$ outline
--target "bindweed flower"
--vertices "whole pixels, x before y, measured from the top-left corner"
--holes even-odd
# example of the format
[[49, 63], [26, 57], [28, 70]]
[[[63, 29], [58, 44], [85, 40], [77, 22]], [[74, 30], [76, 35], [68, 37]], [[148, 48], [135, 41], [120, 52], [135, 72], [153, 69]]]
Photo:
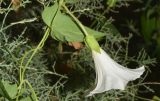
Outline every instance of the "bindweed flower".
[[[141, 67], [137, 69], [129, 69], [119, 64], [110, 57], [104, 50], [100, 48], [98, 43], [95, 43], [98, 42], [93, 38], [95, 37], [89, 36], [85, 38], [88, 45], [91, 48], [92, 52], [92, 56], [94, 60], [96, 73], [96, 86], [94, 90], [90, 92], [88, 96], [92, 96], [93, 94], [100, 93], [113, 89], [119, 89], [124, 90], [128, 82], [134, 80], [138, 78], [142, 75], [145, 70], [144, 66]], [[94, 45], [91, 45], [92, 44]], [[98, 46], [95, 46], [96, 45]]]
[[92, 90], [88, 96], [92, 96], [93, 94], [100, 93], [113, 89], [119, 89], [124, 90], [126, 86], [129, 81], [134, 80], [140, 77], [143, 73], [145, 69], [144, 70], [144, 66], [141, 67], [137, 69], [129, 69], [125, 67], [124, 67], [117, 63], [112, 59], [109, 56], [104, 50], [100, 49], [100, 53], [93, 50], [92, 51], [92, 55], [94, 60], [96, 73], [96, 85], [97, 85], [93, 91]]

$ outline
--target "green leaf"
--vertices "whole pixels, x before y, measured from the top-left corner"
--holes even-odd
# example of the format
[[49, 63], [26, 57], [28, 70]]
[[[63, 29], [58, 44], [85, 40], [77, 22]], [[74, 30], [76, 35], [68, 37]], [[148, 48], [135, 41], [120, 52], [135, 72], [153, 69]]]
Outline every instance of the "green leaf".
[[12, 99], [15, 98], [16, 95], [18, 90], [17, 85], [18, 84], [11, 84], [13, 85], [9, 84], [9, 81], [0, 81], [0, 95], [1, 95], [6, 98], [8, 99]]
[[[69, 16], [62, 14], [59, 12], [55, 18], [55, 20], [52, 25], [52, 29], [53, 33], [50, 35], [54, 38], [61, 41], [76, 42], [74, 41], [79, 42], [85, 41], [84, 40], [84, 35], [78, 26]], [[97, 38], [103, 37], [105, 34], [95, 31], [87, 27], [85, 27], [86, 31], [90, 34], [92, 34]]]
[[42, 18], [47, 25], [50, 26], [53, 20], [56, 15], [56, 14], [58, 11], [58, 6], [59, 8], [58, 3], [53, 4], [55, 5], [49, 7], [45, 7], [44, 11], [42, 13]]
[[28, 96], [28, 97], [22, 99], [19, 101], [33, 101], [31, 97]]
[[[80, 42], [84, 41], [84, 35], [81, 30], [75, 22], [68, 16], [64, 14], [63, 14], [59, 11], [57, 11], [56, 15], [53, 22], [51, 26], [50, 26], [53, 16], [47, 16], [47, 17], [44, 15], [54, 15], [52, 14], [46, 14], [49, 13], [53, 13], [51, 12], [52, 10], [50, 6], [50, 10], [48, 7], [46, 11], [45, 9], [42, 14], [44, 16], [42, 17], [44, 21], [47, 25], [51, 27], [52, 31], [51, 35], [54, 39], [64, 42], [68, 41], [69, 42]], [[87, 27], [85, 27], [86, 30], [89, 34], [94, 35], [95, 38], [100, 38], [104, 36], [105, 36], [105, 34], [94, 30]]]

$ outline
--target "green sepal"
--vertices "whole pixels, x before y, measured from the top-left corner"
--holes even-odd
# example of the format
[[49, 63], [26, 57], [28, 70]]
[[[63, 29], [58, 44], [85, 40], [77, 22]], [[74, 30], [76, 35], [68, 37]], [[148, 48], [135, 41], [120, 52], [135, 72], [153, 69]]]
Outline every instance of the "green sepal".
[[93, 35], [88, 35], [85, 37], [85, 41], [87, 45], [88, 46], [92, 49], [90, 50], [93, 50], [99, 53], [100, 53], [100, 48], [99, 44]]

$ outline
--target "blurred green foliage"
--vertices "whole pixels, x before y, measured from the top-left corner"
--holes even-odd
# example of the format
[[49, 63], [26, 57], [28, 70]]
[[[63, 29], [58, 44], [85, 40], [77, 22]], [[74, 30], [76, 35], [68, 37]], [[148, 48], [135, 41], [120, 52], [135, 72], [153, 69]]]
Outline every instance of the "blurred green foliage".
[[157, 4], [152, 5], [152, 0], [148, 0], [145, 6], [145, 8], [141, 16], [141, 33], [143, 36], [146, 43], [149, 47], [152, 45], [153, 45], [157, 46], [153, 49], [151, 49], [153, 55], [157, 56], [158, 58], [160, 55], [160, 3], [155, 3]]

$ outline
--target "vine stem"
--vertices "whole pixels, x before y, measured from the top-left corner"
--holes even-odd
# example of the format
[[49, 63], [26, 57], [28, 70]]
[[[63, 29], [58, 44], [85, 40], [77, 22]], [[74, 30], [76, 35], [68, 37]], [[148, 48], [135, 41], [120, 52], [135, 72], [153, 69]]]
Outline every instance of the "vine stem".
[[46, 28], [48, 29], [46, 30], [45, 34], [40, 42], [36, 48], [36, 50], [35, 48], [32, 54], [25, 65], [22, 72], [22, 80], [24, 78], [24, 74], [26, 69], [27, 66], [28, 68], [28, 66], [31, 61], [33, 57], [37, 52], [37, 51], [43, 47], [44, 43], [48, 37], [49, 36], [50, 28]]
[[[43, 47], [45, 42], [46, 41], [48, 37], [50, 32], [50, 28], [48, 27], [43, 37], [35, 49], [32, 49], [24, 54], [21, 61], [20, 68], [20, 74], [19, 72], [20, 78], [20, 83], [18, 87], [19, 89], [16, 99], [16, 101], [18, 101], [21, 91], [22, 85], [26, 83], [27, 83], [29, 87], [32, 92], [33, 96], [34, 96], [36, 101], [38, 101], [38, 99], [34, 90], [31, 84], [26, 80], [24, 78], [25, 73], [26, 69], [37, 52], [37, 51]], [[32, 52], [33, 50], [33, 52], [27, 61], [27, 63], [23, 66], [24, 61], [27, 56], [30, 52]], [[60, 6], [61, 6], [63, 2], [63, 0], [61, 0], [59, 1], [59, 5], [58, 10]], [[54, 19], [54, 17], [51, 22], [52, 23]]]
[[[50, 28], [48, 27], [43, 37], [36, 48], [34, 49], [29, 50], [31, 51], [26, 52], [22, 58], [20, 66], [20, 83], [18, 89], [19, 87], [19, 91], [17, 95], [18, 95], [16, 99], [16, 101], [18, 101], [21, 91], [22, 85], [25, 83], [27, 83], [33, 94], [36, 100], [37, 101], [38, 101], [38, 99], [34, 90], [30, 83], [26, 80], [24, 80], [24, 76], [26, 69], [30, 63], [34, 56], [37, 52], [37, 51], [43, 47], [45, 42], [46, 41], [48, 37], [50, 32]], [[33, 50], [33, 52], [25, 65], [24, 67], [23, 64], [23, 63], [25, 59], [30, 52], [32, 52]]]
[[81, 23], [70, 11], [63, 3], [62, 6], [66, 11], [74, 20], [76, 22], [83, 32], [85, 36], [89, 35], [85, 28]]
[[31, 84], [26, 80], [24, 81], [27, 83], [31, 90], [35, 99], [35, 101], [38, 101], [38, 99], [34, 90]]

